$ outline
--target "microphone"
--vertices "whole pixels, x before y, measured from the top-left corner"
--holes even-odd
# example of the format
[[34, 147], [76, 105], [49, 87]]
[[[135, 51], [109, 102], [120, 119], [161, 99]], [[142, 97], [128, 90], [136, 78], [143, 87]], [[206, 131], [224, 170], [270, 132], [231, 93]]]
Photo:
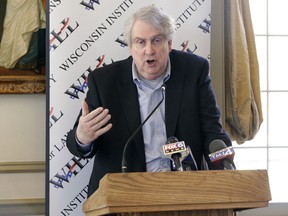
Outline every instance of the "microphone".
[[181, 162], [180, 159], [182, 157], [182, 153], [186, 151], [187, 150], [184, 141], [179, 142], [177, 138], [175, 137], [170, 137], [163, 146], [163, 149], [164, 155], [169, 156], [169, 158], [171, 158], [173, 163], [172, 164], [172, 170], [175, 171], [183, 171], [183, 167]]
[[182, 166], [184, 171], [187, 171], [198, 170], [198, 167], [191, 150], [190, 146], [186, 146], [186, 149], [183, 153], [182, 151], [182, 155], [180, 159]]
[[122, 173], [126, 173], [127, 171], [127, 163], [126, 154], [127, 148], [129, 144], [135, 137], [139, 131], [147, 121], [153, 114], [162, 103], [164, 101], [165, 95], [166, 85], [164, 84], [163, 83], [161, 87], [162, 93], [162, 99], [160, 101], [150, 113], [146, 118], [138, 127], [130, 137], [127, 141], [124, 146], [122, 158]]
[[209, 156], [211, 162], [217, 169], [226, 170], [236, 170], [236, 167], [233, 161], [235, 153], [233, 148], [232, 146], [228, 147], [226, 145], [222, 140], [216, 139], [211, 142], [209, 148], [210, 153]]

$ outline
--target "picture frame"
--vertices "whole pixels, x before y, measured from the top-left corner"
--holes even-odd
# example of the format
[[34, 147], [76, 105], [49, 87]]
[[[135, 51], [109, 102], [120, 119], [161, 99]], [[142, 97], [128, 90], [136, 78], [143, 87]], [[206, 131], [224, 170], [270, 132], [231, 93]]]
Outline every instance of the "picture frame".
[[45, 93], [46, 85], [46, 76], [45, 65], [43, 65], [37, 73], [35, 71], [31, 70], [12, 69], [8, 69], [0, 67], [0, 94], [38, 94]]

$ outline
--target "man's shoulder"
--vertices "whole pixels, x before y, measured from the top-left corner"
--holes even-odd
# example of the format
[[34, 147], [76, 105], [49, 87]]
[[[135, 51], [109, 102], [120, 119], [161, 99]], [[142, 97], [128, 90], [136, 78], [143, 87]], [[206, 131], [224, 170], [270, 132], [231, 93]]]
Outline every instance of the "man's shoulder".
[[170, 58], [173, 62], [173, 60], [180, 61], [187, 61], [187, 60], [191, 61], [195, 61], [204, 62], [208, 60], [203, 57], [199, 55], [195, 54], [191, 52], [189, 52], [178, 50], [172, 49], [170, 53]]
[[101, 73], [109, 71], [119, 71], [121, 69], [129, 69], [129, 67], [132, 67], [132, 58], [130, 55], [128, 58], [120, 60], [114, 61], [113, 62], [109, 64], [105, 64], [101, 67], [98, 68], [93, 71], [96, 73]]

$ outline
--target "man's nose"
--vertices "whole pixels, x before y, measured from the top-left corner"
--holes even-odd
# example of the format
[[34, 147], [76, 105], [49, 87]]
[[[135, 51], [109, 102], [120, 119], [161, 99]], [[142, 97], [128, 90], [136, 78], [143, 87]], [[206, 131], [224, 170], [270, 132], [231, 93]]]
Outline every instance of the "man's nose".
[[145, 53], [149, 55], [151, 55], [155, 53], [155, 49], [154, 45], [150, 42], [147, 42], [145, 49]]

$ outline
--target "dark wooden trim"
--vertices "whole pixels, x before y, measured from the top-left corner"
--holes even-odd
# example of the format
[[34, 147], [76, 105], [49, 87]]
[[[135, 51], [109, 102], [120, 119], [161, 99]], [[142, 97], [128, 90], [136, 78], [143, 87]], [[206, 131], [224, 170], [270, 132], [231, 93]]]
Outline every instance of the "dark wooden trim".
[[45, 66], [43, 65], [39, 70], [39, 71], [30, 70], [14, 69], [8, 69], [1, 67], [0, 68], [0, 94], [28, 94], [45, 93], [45, 81], [46, 77], [45, 72]]

